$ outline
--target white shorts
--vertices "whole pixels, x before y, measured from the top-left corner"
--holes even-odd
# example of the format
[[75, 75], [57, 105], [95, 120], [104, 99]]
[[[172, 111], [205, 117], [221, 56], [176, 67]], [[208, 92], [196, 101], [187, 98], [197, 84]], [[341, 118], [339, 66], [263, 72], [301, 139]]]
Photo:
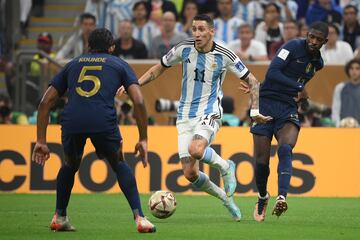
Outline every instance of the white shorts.
[[186, 157], [190, 156], [188, 149], [191, 141], [194, 135], [199, 135], [203, 137], [208, 141], [208, 145], [210, 145], [219, 129], [221, 124], [221, 121], [218, 113], [212, 113], [212, 114], [208, 114], [201, 117], [191, 119], [177, 120], [176, 124], [178, 132], [178, 151], [180, 159]]

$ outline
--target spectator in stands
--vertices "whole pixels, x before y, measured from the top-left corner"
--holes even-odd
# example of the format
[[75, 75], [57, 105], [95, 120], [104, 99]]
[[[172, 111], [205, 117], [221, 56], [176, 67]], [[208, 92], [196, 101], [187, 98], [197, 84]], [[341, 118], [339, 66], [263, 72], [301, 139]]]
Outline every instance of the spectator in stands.
[[150, 15], [150, 19], [154, 22], [160, 27], [163, 21], [163, 14], [165, 14], [165, 12], [171, 12], [173, 13], [175, 17], [175, 21], [176, 21], [178, 17], [176, 7], [174, 3], [170, 1], [166, 0], [148, 0], [148, 6]]
[[338, 127], [340, 122], [340, 120], [347, 117], [351, 117], [355, 118], [360, 123], [360, 66], [360, 58], [355, 58], [348, 62], [345, 66], [345, 70], [347, 77], [348, 75], [349, 80], [340, 83], [336, 85], [333, 96], [332, 107], [332, 118]]
[[1, 94], [0, 97], [0, 124], [11, 124], [11, 115], [12, 113], [10, 99], [5, 95]]
[[297, 0], [296, 1], [296, 2], [298, 6], [297, 15], [296, 17], [297, 21], [304, 23], [305, 21], [306, 12], [307, 12], [310, 2], [311, 1]]
[[332, 0], [315, 0], [309, 7], [309, 8], [306, 14], [306, 21], [307, 25], [311, 25], [313, 23], [317, 21], [322, 21], [330, 23], [336, 23], [340, 25], [341, 25], [342, 20], [341, 9], [340, 7], [335, 5]]
[[235, 16], [238, 18], [243, 20], [254, 28], [258, 22], [260, 22], [263, 18], [263, 13], [264, 11], [262, 6], [260, 2], [259, 1], [245, 0], [238, 0], [237, 4], [234, 4], [235, 12]]
[[106, 13], [105, 23], [105, 27], [108, 29], [115, 35], [117, 34], [118, 26], [119, 23], [123, 20], [130, 20], [133, 18], [132, 11], [134, 4], [140, 0], [106, 0], [107, 4]]
[[107, 14], [108, 7], [111, 0], [87, 0], [84, 11], [85, 13], [89, 13], [93, 15], [97, 20], [97, 26], [98, 28], [102, 28], [105, 27], [106, 18]]
[[250, 24], [246, 23], [239, 26], [238, 31], [238, 39], [233, 41], [228, 44], [229, 49], [235, 52], [236, 55], [243, 61], [264, 61], [268, 60], [266, 49], [265, 45], [261, 42], [254, 39], [253, 38], [253, 30]]
[[295, 20], [289, 20], [284, 23], [283, 37], [280, 41], [276, 42], [274, 42], [270, 45], [269, 58], [272, 59], [274, 58], [279, 48], [285, 43], [289, 41], [298, 37], [298, 33], [299, 33], [297, 24], [296, 24]]
[[[55, 59], [56, 55], [56, 53], [52, 51], [53, 41], [52, 36], [51, 34], [47, 32], [42, 32], [44, 33], [39, 34], [37, 41], [37, 49], [43, 51], [47, 54], [52, 58]], [[40, 76], [41, 72], [41, 67], [39, 63], [37, 62], [40, 62], [45, 65], [48, 64], [48, 60], [45, 58], [40, 54], [35, 54], [32, 59], [36, 61], [31, 62], [30, 70], [30, 74], [33, 76]]]
[[183, 32], [189, 36], [189, 37], [192, 36], [192, 25], [193, 19], [198, 13], [198, 8], [196, 2], [192, 0], [189, 0], [184, 3], [181, 13], [181, 16], [180, 23], [177, 23], [176, 30], [180, 32]]
[[150, 20], [149, 19], [149, 14], [147, 6], [147, 3], [144, 1], [140, 1], [136, 3], [135, 2], [133, 9], [133, 37], [138, 40], [143, 42], [146, 46], [148, 50], [151, 48], [151, 42], [153, 38], [159, 34], [160, 34], [160, 31], [156, 24]]
[[[339, 2], [339, 4], [341, 8], [345, 8], [347, 5], [351, 5], [355, 6], [356, 9], [360, 9], [360, 1], [358, 0], [338, 0]], [[358, 11], [357, 17], [360, 22], [360, 12]]]
[[325, 64], [345, 64], [349, 61], [354, 57], [354, 54], [351, 47], [349, 43], [339, 40], [339, 34], [340, 34], [338, 26], [337, 25], [331, 23], [328, 25], [329, 27], [328, 42], [321, 49], [321, 54], [324, 60]]
[[124, 59], [146, 59], [148, 56], [148, 52], [144, 43], [135, 39], [132, 35], [133, 35], [132, 24], [130, 20], [124, 20], [120, 22], [118, 32], [120, 37], [116, 40], [115, 41], [115, 49], [113, 53], [112, 54], [116, 56], [120, 57]]
[[175, 30], [176, 18], [173, 12], [166, 12], [163, 14], [162, 21], [162, 27], [161, 34], [155, 37], [152, 41], [152, 46], [150, 50], [150, 57], [153, 58], [160, 58], [164, 55], [174, 46], [181, 41], [186, 39], [187, 35], [183, 33], [176, 33]]
[[241, 122], [239, 118], [235, 115], [234, 114], [234, 100], [232, 97], [228, 96], [224, 96], [221, 102], [221, 105], [223, 109], [223, 113], [222, 124], [224, 126], [240, 126], [241, 124]]
[[359, 45], [360, 47], [360, 26], [359, 22], [357, 18], [358, 10], [355, 6], [351, 5], [347, 5], [344, 9], [343, 15], [344, 14], [343, 20], [344, 20], [342, 31], [342, 37], [344, 41], [349, 43], [354, 51]]
[[304, 38], [308, 37], [307, 36], [308, 30], [309, 30], [307, 25], [305, 24], [307, 23], [301, 22], [299, 24], [298, 22], [298, 27], [299, 37]]
[[80, 30], [76, 32], [69, 38], [65, 44], [59, 51], [56, 56], [56, 59], [64, 59], [73, 58], [88, 52], [88, 38], [91, 32], [95, 29], [96, 25], [96, 19], [92, 14], [86, 13], [84, 13], [80, 15]]
[[218, 0], [218, 4], [217, 5], [219, 13], [219, 16], [214, 20], [215, 34], [215, 40], [219, 40], [224, 43], [226, 44], [236, 39], [237, 37], [238, 28], [242, 23], [243, 25], [244, 21], [236, 17], [233, 17], [232, 12], [232, 0]]
[[264, 16], [264, 21], [263, 21], [257, 25], [255, 32], [255, 39], [265, 44], [267, 51], [268, 55], [270, 50], [270, 45], [274, 42], [280, 41], [282, 38], [283, 29], [283, 25], [284, 24], [279, 21], [280, 14], [280, 10], [279, 6], [275, 3], [270, 3], [265, 6], [264, 11], [265, 9]]
[[280, 19], [282, 22], [290, 20], [296, 20], [296, 17], [298, 9], [298, 4], [293, 0], [276, 0], [275, 3], [277, 3], [280, 8]]

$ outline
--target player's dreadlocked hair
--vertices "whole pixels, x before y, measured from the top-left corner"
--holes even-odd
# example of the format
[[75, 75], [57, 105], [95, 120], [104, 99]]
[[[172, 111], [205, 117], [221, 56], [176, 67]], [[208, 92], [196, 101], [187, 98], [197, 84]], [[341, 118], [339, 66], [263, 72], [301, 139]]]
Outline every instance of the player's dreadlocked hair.
[[324, 22], [317, 22], [313, 23], [310, 27], [309, 30], [312, 29], [314, 29], [323, 33], [325, 38], [329, 37], [328, 36], [328, 24]]
[[108, 49], [114, 44], [114, 40], [112, 34], [108, 29], [104, 28], [100, 28], [93, 31], [92, 31], [89, 37], [88, 42], [89, 48], [89, 52], [98, 53], [108, 53]]
[[214, 28], [214, 23], [212, 18], [205, 14], [199, 14], [201, 15], [197, 15], [192, 19], [195, 21], [206, 21], [208, 25], [210, 28]]

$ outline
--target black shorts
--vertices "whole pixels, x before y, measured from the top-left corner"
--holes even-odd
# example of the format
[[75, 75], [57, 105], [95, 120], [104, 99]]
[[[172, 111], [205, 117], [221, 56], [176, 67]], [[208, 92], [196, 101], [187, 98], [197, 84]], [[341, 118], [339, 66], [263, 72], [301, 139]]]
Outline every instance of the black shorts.
[[112, 153], [117, 153], [120, 147], [122, 140], [119, 129], [117, 128], [112, 131], [108, 132], [92, 133], [74, 133], [70, 134], [65, 131], [62, 131], [62, 144], [64, 149], [64, 153], [68, 156], [72, 158], [80, 158], [82, 157], [85, 144], [88, 137], [91, 141], [96, 150], [97, 156], [101, 159]]

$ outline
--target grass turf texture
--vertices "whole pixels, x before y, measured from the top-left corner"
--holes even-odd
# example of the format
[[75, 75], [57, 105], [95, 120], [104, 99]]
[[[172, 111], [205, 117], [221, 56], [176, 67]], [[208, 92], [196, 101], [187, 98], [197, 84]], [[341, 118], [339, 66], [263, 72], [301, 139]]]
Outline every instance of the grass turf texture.
[[55, 194], [0, 194], [0, 229], [1, 239], [137, 239], [204, 239], [208, 240], [215, 239], [289, 239], [360, 239], [360, 198], [316, 198], [288, 197], [289, 210], [279, 219], [270, 214], [274, 203], [274, 197], [270, 200], [266, 221], [262, 223], [255, 222], [252, 218], [252, 213], [257, 197], [236, 197], [236, 201], [239, 205], [243, 215], [242, 222], [234, 222], [226, 210], [217, 199], [207, 196], [192, 196], [176, 195], [178, 206], [174, 215], [167, 219], [161, 220], [152, 216], [147, 208], [147, 201], [150, 195], [142, 195], [141, 199], [145, 213], [157, 227], [157, 234], [141, 234], [137, 233], [128, 204], [122, 194], [87, 194], [81, 195], [73, 194], [69, 206], [68, 211], [72, 224], [77, 228], [77, 232], [72, 233], [66, 232], [60, 232], [56, 233], [49, 230], [48, 225], [53, 215], [55, 202]]

